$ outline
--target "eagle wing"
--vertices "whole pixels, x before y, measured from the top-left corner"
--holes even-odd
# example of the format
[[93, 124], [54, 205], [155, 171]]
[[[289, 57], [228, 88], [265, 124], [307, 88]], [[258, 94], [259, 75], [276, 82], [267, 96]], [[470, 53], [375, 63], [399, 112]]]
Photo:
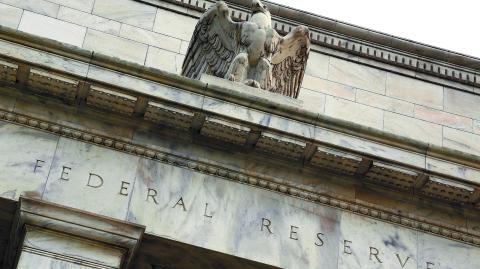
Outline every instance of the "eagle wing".
[[240, 35], [242, 23], [235, 22], [230, 18], [228, 7], [225, 3], [220, 1], [208, 9], [199, 20], [196, 26], [191, 39], [187, 53], [182, 66], [182, 75], [195, 79], [199, 79], [202, 73], [206, 73], [224, 78], [230, 65], [238, 51]]
[[277, 34], [277, 37], [272, 58], [272, 76], [271, 91], [285, 95], [290, 97], [297, 98], [299, 93], [305, 70], [310, 48], [310, 40], [308, 27], [303, 26], [298, 26], [286, 36], [282, 37]]

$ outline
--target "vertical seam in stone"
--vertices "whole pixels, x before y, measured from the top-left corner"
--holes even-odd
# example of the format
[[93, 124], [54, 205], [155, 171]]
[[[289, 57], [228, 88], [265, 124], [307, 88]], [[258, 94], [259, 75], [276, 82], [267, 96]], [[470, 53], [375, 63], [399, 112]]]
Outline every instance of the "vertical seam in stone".
[[126, 210], [126, 214], [124, 220], [127, 221], [128, 221], [129, 211], [130, 213], [131, 201], [132, 201], [135, 189], [135, 187], [137, 179], [138, 168], [142, 159], [143, 158], [139, 157], [138, 158], [137, 164], [135, 168], [135, 173], [132, 185], [132, 188], [128, 198], [128, 201]]
[[17, 25], [15, 29], [17, 29], [18, 31], [21, 22], [23, 18], [24, 14], [24, 11], [26, 10], [22, 9], [22, 13], [20, 17], [20, 20], [19, 20]]
[[61, 136], [57, 136], [57, 141], [53, 155], [51, 161], [48, 173], [45, 182], [45, 186], [44, 184], [42, 192], [41, 196], [41, 199], [44, 200], [44, 196], [48, 185], [50, 174], [54, 163], [58, 148]]

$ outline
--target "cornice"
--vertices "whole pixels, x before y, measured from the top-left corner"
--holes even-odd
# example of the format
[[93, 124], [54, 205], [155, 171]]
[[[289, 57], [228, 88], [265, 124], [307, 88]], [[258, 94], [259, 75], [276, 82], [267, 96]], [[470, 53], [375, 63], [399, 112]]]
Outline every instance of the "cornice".
[[[254, 103], [251, 96], [213, 85], [207, 87], [207, 83], [197, 80], [190, 79], [175, 74], [129, 62], [123, 60], [48, 39], [0, 26], [0, 40], [4, 40], [57, 55], [80, 61], [88, 64], [102, 67], [140, 78], [208, 96], [222, 99], [227, 98], [231, 102], [252, 108], [273, 113], [281, 116], [359, 137], [400, 148], [421, 154], [471, 166], [480, 170], [480, 157], [474, 155], [429, 144], [421, 141], [400, 136], [339, 119], [316, 113], [293, 106], [278, 103], [267, 98], [261, 99], [256, 98]], [[31, 65], [31, 63], [4, 55], [14, 62]], [[85, 81], [85, 77], [67, 73], [68, 76], [76, 77]], [[41, 65], [38, 67], [50, 70], [49, 66]], [[61, 74], [66, 72], [62, 70], [53, 70]]]
[[463, 231], [453, 226], [399, 214], [393, 210], [389, 210], [375, 205], [339, 199], [322, 193], [315, 192], [291, 185], [287, 182], [282, 182], [278, 179], [267, 175], [226, 168], [220, 165], [205, 162], [184, 157], [168, 152], [162, 151], [145, 145], [123, 141], [116, 138], [108, 137], [94, 132], [82, 130], [43, 120], [27, 115], [0, 110], [0, 120], [45, 132], [122, 152], [190, 170], [258, 188], [276, 192], [320, 205], [327, 206], [359, 215], [398, 225], [415, 230], [432, 234], [476, 246], [480, 246], [480, 235]]
[[[76, 54], [77, 48], [65, 47], [58, 43], [15, 32], [10, 38], [34, 45], [45, 50], [52, 46], [51, 50], [82, 59], [88, 57], [88, 62], [76, 62], [68, 58], [63, 58], [12, 43], [3, 43], [8, 59], [1, 62], [3, 80], [25, 94], [35, 93], [58, 99], [84, 109], [95, 107], [129, 120], [143, 121], [195, 130], [204, 136], [213, 138], [220, 142], [252, 146], [256, 149], [278, 157], [285, 157], [313, 168], [327, 168], [343, 174], [361, 173], [365, 181], [421, 195], [432, 196], [448, 202], [469, 206], [478, 205], [480, 200], [480, 190], [478, 183], [480, 161], [478, 157], [442, 148], [433, 147], [420, 141], [412, 140], [310, 112], [295, 104], [288, 98], [270, 93], [254, 91], [249, 87], [241, 87], [225, 80], [211, 77], [207, 82], [195, 80], [81, 50]], [[347, 147], [328, 138], [333, 136], [349, 142]], [[70, 65], [78, 67], [84, 71], [72, 70]], [[38, 62], [32, 55], [47, 60]], [[433, 168], [427, 166], [427, 158], [433, 164]], [[60, 71], [56, 61], [62, 62]], [[30, 60], [38, 63], [26, 62]], [[357, 171], [350, 171], [352, 167]]]
[[[343, 52], [409, 70], [471, 86], [471, 88], [461, 87], [461, 90], [473, 93], [480, 94], [480, 89], [475, 91], [474, 87], [480, 87], [480, 59], [470, 56], [428, 45], [365, 28], [273, 3], [265, 1], [272, 14], [273, 27], [281, 34], [286, 34], [294, 27], [298, 25], [305, 25], [309, 27], [311, 32], [311, 42], [320, 46]], [[168, 9], [190, 16], [197, 17], [209, 7], [215, 1], [207, 0], [190, 1], [186, 0], [135, 0]], [[250, 4], [250, 0], [226, 0], [232, 10], [232, 17], [237, 20], [247, 20], [250, 12], [247, 8]], [[177, 6], [182, 8], [175, 8], [171, 5]]]

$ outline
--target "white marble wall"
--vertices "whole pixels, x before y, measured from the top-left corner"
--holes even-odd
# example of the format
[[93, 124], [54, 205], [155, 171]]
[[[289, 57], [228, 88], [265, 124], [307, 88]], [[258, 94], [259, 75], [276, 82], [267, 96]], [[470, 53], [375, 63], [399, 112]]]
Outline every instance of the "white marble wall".
[[[135, 223], [146, 225], [148, 233], [284, 268], [357, 268], [460, 269], [475, 268], [480, 258], [480, 248], [437, 237], [381, 221], [367, 218], [337, 209], [322, 206], [297, 198], [198, 172], [193, 170], [142, 158], [74, 140], [36, 133], [27, 128], [4, 124], [0, 133], [0, 144], [5, 157], [0, 160], [7, 163], [7, 173], [0, 174], [0, 193], [16, 193], [5, 197], [17, 200], [19, 189], [24, 193], [36, 193], [45, 200]], [[53, 268], [78, 268], [74, 267], [63, 267], [62, 262], [50, 263], [38, 255], [24, 259]], [[32, 173], [37, 158], [44, 158], [43, 173], [37, 175]], [[103, 183], [95, 176], [88, 181], [91, 172], [103, 178]], [[456, 259], [448, 258], [446, 253], [452, 253]]]
[[[398, 68], [379, 63], [369, 66], [359, 63], [366, 60], [336, 52], [331, 55], [347, 56], [345, 59], [320, 53], [324, 48], [313, 46], [299, 98], [305, 103], [305, 107], [313, 112], [352, 122], [380, 130], [477, 155], [480, 155], [480, 127], [480, 107], [476, 105], [480, 99], [480, 95], [457, 90], [452, 87], [463, 89], [471, 86], [456, 83]], [[176, 10], [175, 12], [130, 0], [115, 1], [111, 0], [86, 1], [78, 0], [0, 0], [0, 25], [5, 26], [116, 57], [139, 64], [179, 74], [184, 57], [199, 13], [167, 3], [162, 3], [165, 7]], [[390, 69], [404, 74], [398, 74], [380, 69], [374, 66]]]

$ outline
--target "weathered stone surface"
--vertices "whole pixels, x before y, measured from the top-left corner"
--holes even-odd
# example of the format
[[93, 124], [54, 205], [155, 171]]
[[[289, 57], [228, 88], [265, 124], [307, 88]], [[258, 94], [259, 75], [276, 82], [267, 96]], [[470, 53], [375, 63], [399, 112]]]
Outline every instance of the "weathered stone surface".
[[30, 11], [40, 14], [52, 17], [56, 17], [59, 7], [60, 6], [49, 1], [41, 0], [0, 0], [0, 2], [16, 7]]
[[181, 39], [185, 41], [189, 41], [195, 28], [197, 20], [193, 18], [179, 15], [163, 9], [158, 9], [157, 16], [156, 14], [155, 24], [153, 28], [154, 31], [160, 33], [173, 37]]
[[177, 53], [179, 53], [182, 40], [175, 38], [136, 27], [125, 24], [123, 24], [120, 31], [120, 36], [136, 41], [166, 50]]
[[473, 120], [473, 132], [479, 134], [480, 134], [480, 121], [476, 120]]
[[84, 48], [105, 54], [111, 56], [121, 58], [121, 59], [134, 62], [138, 64], [144, 64], [148, 46], [137, 42], [89, 29], [88, 29], [85, 37]]
[[16, 29], [18, 27], [23, 11], [22, 9], [18, 8], [8, 5], [4, 4], [0, 4], [0, 25]]
[[310, 53], [306, 68], [305, 74], [308, 75], [320, 78], [324, 78], [326, 79], [328, 75], [330, 56], [318, 53], [312, 53], [314, 52]]
[[442, 145], [442, 127], [439, 125], [420, 120], [414, 118], [401, 115], [394, 113], [389, 112], [385, 112], [384, 126], [384, 130], [394, 134], [429, 143], [440, 146]]
[[445, 102], [445, 111], [480, 120], [480, 96], [473, 94], [452, 89], [448, 88], [445, 88], [445, 96], [444, 94]]
[[326, 95], [321, 93], [304, 88], [302, 88], [299, 95], [298, 100], [304, 101], [303, 102], [303, 104], [304, 108], [310, 111], [321, 114], [325, 113], [325, 109]]
[[33, 63], [47, 66], [55, 69], [62, 70], [68, 73], [74, 74], [82, 77], [86, 76], [89, 64], [87, 63], [75, 60], [65, 57], [49, 53], [39, 50], [24, 46], [14, 44], [6, 41], [0, 40], [0, 53], [4, 55], [16, 58]]
[[431, 171], [437, 172], [443, 174], [449, 175], [454, 177], [463, 178], [472, 182], [478, 184], [480, 183], [480, 170], [474, 169], [469, 167], [454, 163], [441, 160], [431, 157], [426, 157], [426, 168]]
[[6, 123], [0, 121], [0, 164], [2, 168], [0, 171], [0, 197], [17, 200], [21, 195], [38, 198], [42, 196], [54, 154], [58, 139], [58, 137], [24, 127]]
[[50, 2], [56, 3], [62, 6], [70, 7], [71, 8], [85, 12], [90, 13], [92, 12], [93, 7], [95, 0], [47, 0]]
[[376, 94], [371, 92], [358, 89], [356, 89], [356, 102], [383, 109], [389, 111], [409, 116], [413, 116], [414, 106], [412, 103], [410, 103], [383, 95]]
[[330, 63], [328, 73], [328, 78], [329, 80], [349, 85], [354, 87], [371, 91], [382, 94], [386, 93], [385, 92], [385, 88], [386, 72], [381, 70], [362, 65], [337, 58], [333, 57], [330, 57]]
[[372, 107], [348, 101], [343, 99], [327, 96], [326, 100], [325, 109], [325, 114], [329, 116], [362, 125], [378, 129], [383, 129], [383, 111], [377, 108]]
[[357, 90], [350, 86], [334, 82], [328, 80], [307, 75], [305, 75], [303, 80], [302, 87], [315, 91], [334, 96], [354, 101], [355, 99], [355, 91]]
[[462, 131], [446, 127], [443, 127], [443, 144], [444, 146], [468, 153], [478, 155], [480, 155], [480, 136], [478, 135]]
[[80, 47], [82, 46], [84, 40], [86, 28], [78, 25], [66, 22], [41, 15], [27, 11], [25, 11], [20, 22], [18, 29], [22, 31], [48, 38], [73, 45]]
[[121, 24], [118, 22], [93, 15], [70, 8], [62, 6], [61, 5], [57, 18], [61, 20], [70, 22], [84, 26], [93, 29], [114, 35], [118, 35], [120, 31]]
[[[60, 138], [56, 151], [55, 157], [51, 162], [51, 168], [48, 176], [48, 180], [43, 197], [45, 200], [103, 215], [119, 219], [124, 219], [127, 213], [129, 201], [126, 195], [117, 195], [123, 182], [128, 182], [123, 185], [134, 185], [136, 169], [138, 161], [138, 157], [106, 149], [95, 145], [91, 145], [69, 139]], [[110, 201], [110, 203], [98, 203], [101, 199]], [[84, 199], [87, 194], [92, 199]]]
[[446, 112], [430, 108], [416, 105], [415, 108], [415, 118], [416, 118], [450, 127], [467, 131], [472, 132], [472, 119], [460, 116]]
[[438, 109], [443, 109], [443, 87], [430, 83], [425, 82], [415, 79], [391, 73], [388, 73], [387, 77], [386, 86], [386, 95], [404, 100], [409, 102], [426, 106]]
[[157, 9], [155, 7], [134, 1], [126, 0], [118, 0], [114, 1], [110, 0], [96, 0], [93, 9], [92, 13], [96, 15], [142, 28], [151, 30], [153, 26]]
[[180, 60], [176, 59], [181, 55], [166, 50], [160, 49], [153, 47], [149, 47], [145, 64], [147, 66], [156, 68], [173, 73], [179, 74], [181, 70], [181, 65], [179, 69], [176, 63]]

